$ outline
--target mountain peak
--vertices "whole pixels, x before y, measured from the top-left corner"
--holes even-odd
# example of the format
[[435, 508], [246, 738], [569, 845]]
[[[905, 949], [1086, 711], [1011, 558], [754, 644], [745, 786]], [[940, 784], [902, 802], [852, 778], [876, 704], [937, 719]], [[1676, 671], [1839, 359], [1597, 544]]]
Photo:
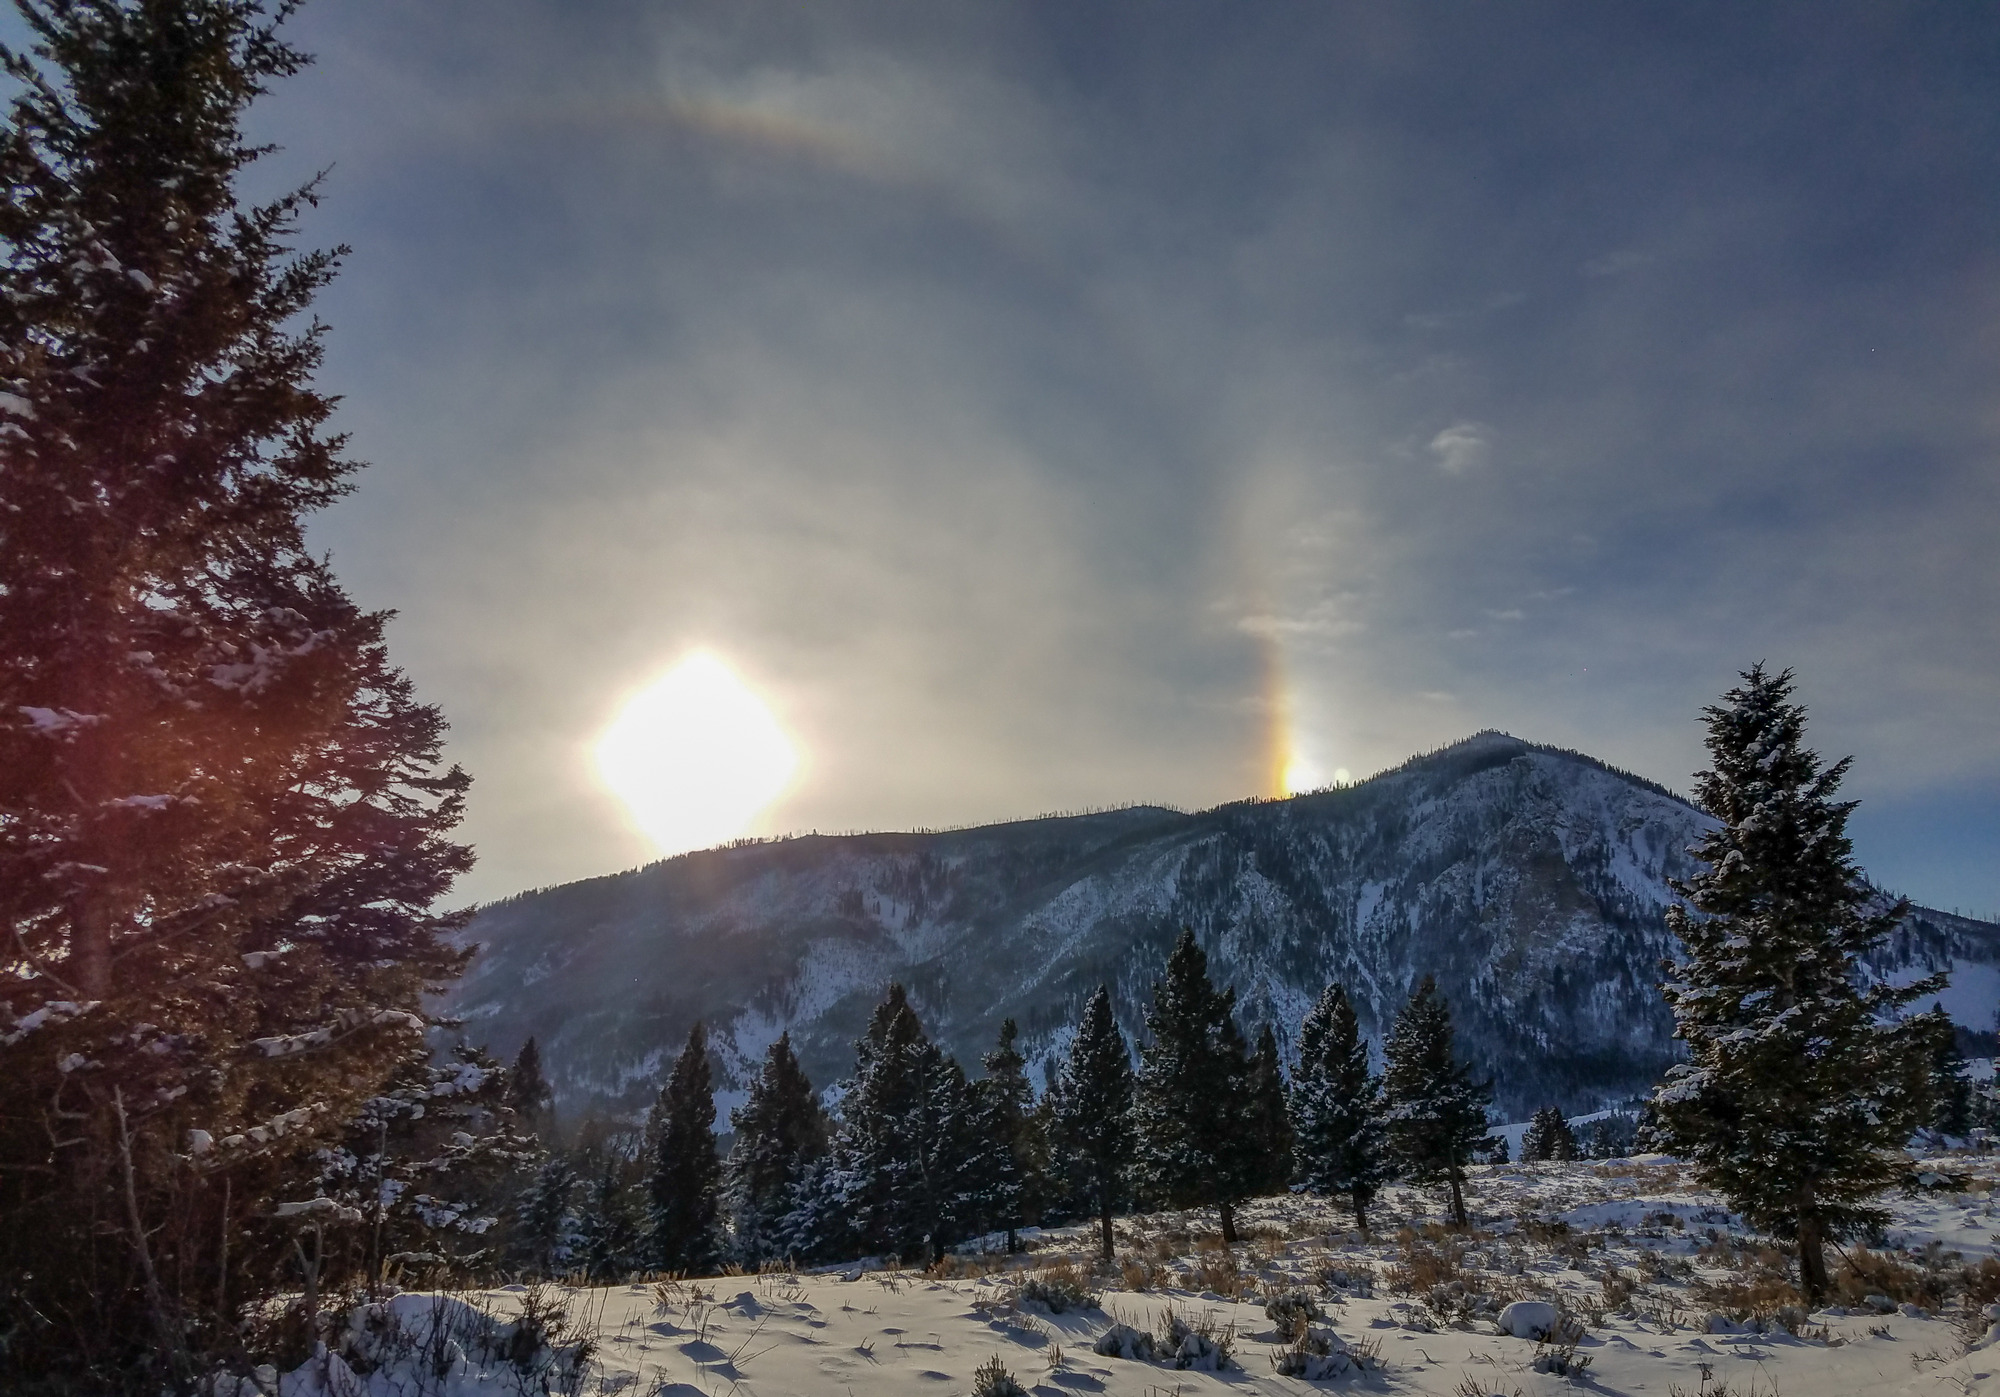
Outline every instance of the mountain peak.
[[1438, 750], [1434, 755], [1471, 755], [1503, 750], [1526, 751], [1532, 744], [1497, 729], [1482, 729], [1469, 736]]

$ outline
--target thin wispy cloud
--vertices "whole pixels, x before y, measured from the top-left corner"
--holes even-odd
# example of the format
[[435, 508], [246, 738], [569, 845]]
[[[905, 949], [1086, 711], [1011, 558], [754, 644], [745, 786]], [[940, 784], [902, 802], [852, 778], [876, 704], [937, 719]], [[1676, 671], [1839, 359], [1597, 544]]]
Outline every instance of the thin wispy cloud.
[[[479, 896], [604, 870], [645, 856], [584, 757], [620, 700], [695, 645], [728, 657], [800, 740], [806, 767], [771, 828], [934, 825], [1139, 798], [1199, 805], [1260, 790], [1278, 709], [1321, 763], [1363, 774], [1482, 726], [1582, 748], [1672, 782], [1702, 764], [1695, 715], [1752, 658], [1796, 665], [1823, 745], [1856, 755], [1862, 848], [1913, 849], [1969, 783], [2000, 783], [2000, 579], [1985, 562], [2000, 516], [1989, 348], [2000, 181], [1994, 94], [1959, 59], [2000, 33], [2000, 17], [1807, 8], [1665, 17], [1587, 6], [1211, 10], [1165, 24], [1151, 7], [573, 3], [351, 0], [304, 9], [298, 34], [323, 60], [263, 112], [292, 172], [335, 167], [312, 233], [357, 249], [324, 309], [333, 328], [326, 382], [372, 471], [315, 532], [364, 601], [399, 608], [395, 653], [454, 722], [453, 752], [473, 769]], [[1939, 899], [1976, 902], [1983, 875], [1912, 860]]]

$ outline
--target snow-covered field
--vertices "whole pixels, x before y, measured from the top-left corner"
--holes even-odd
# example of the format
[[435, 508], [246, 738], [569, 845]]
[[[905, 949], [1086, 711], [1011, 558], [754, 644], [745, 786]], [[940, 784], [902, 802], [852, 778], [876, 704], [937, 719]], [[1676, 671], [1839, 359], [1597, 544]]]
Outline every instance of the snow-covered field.
[[[582, 1289], [519, 1287], [447, 1297], [410, 1292], [349, 1328], [330, 1355], [284, 1376], [282, 1397], [483, 1397], [547, 1391], [658, 1397], [972, 1393], [993, 1359], [1037, 1397], [1087, 1393], [1158, 1397], [1341, 1390], [1476, 1397], [1594, 1392], [1724, 1397], [1838, 1397], [1842, 1394], [2000, 1394], [2000, 1343], [1990, 1345], [1985, 1307], [2000, 1298], [2000, 1158], [1954, 1157], [1927, 1162], [1925, 1189], [1885, 1199], [1895, 1218], [1878, 1248], [1830, 1253], [1842, 1302], [1805, 1314], [1774, 1262], [1668, 1159], [1481, 1167], [1468, 1197], [1477, 1221], [1469, 1236], [1438, 1228], [1436, 1196], [1396, 1187], [1377, 1204], [1368, 1242], [1328, 1203], [1296, 1197], [1261, 1200], [1242, 1211], [1243, 1242], [1231, 1253], [1218, 1246], [1212, 1214], [1152, 1214], [1119, 1221], [1119, 1266], [1087, 1276], [1089, 1237], [1080, 1229], [1031, 1233], [1027, 1255], [955, 1257], [928, 1273], [859, 1268]], [[580, 1368], [526, 1342], [510, 1327], [523, 1309], [561, 1309], [557, 1338], [596, 1340]], [[1317, 1314], [1300, 1346], [1265, 1308], [1270, 1297], [1305, 1293]], [[1544, 1340], [1501, 1332], [1540, 1315], [1555, 1317], [1558, 1332]], [[1061, 1290], [1083, 1278], [1096, 1304], [1061, 1305]], [[1313, 1381], [1276, 1370], [1289, 1350], [1290, 1364], [1339, 1374]], [[1119, 1324], [1118, 1346], [1153, 1358], [1098, 1354], [1099, 1342]], [[1022, 1292], [1035, 1278], [1055, 1288], [1057, 1307]]]

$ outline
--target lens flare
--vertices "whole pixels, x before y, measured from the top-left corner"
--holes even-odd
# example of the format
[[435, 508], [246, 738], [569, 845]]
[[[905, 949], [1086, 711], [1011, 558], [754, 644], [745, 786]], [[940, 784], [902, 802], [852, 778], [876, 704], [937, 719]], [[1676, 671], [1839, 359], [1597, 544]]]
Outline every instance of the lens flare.
[[664, 855], [710, 846], [747, 833], [757, 816], [783, 794], [799, 767], [799, 752], [763, 700], [720, 659], [698, 651], [632, 699], [598, 740], [594, 754], [600, 780], [627, 806], [632, 822]]

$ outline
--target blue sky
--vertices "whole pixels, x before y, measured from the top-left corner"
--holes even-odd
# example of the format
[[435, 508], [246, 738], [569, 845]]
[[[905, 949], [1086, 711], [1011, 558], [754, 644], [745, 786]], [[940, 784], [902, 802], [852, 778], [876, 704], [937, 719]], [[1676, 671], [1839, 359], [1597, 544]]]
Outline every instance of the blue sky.
[[1859, 854], [1877, 878], [1930, 904], [2000, 912], [2000, 363], [2000, 9], [1971, 5], [647, 4], [344, 0], [307, 6], [294, 34], [320, 61], [262, 105], [259, 130], [286, 147], [259, 178], [332, 171], [310, 234], [355, 249], [321, 313], [334, 327], [326, 379], [369, 472], [313, 534], [364, 602], [400, 609], [395, 653], [454, 723], [454, 752], [474, 773], [475, 897], [630, 866], [647, 853], [590, 775], [584, 752], [627, 694], [694, 645], [718, 651], [767, 696], [808, 757], [769, 829], [913, 827], [1148, 799], [1195, 806], [1267, 791], [1274, 751], [1359, 776], [1487, 726], [1585, 750], [1683, 789], [1702, 760], [1697, 712], [1753, 660], [1796, 667], [1821, 751], [1853, 755]]

